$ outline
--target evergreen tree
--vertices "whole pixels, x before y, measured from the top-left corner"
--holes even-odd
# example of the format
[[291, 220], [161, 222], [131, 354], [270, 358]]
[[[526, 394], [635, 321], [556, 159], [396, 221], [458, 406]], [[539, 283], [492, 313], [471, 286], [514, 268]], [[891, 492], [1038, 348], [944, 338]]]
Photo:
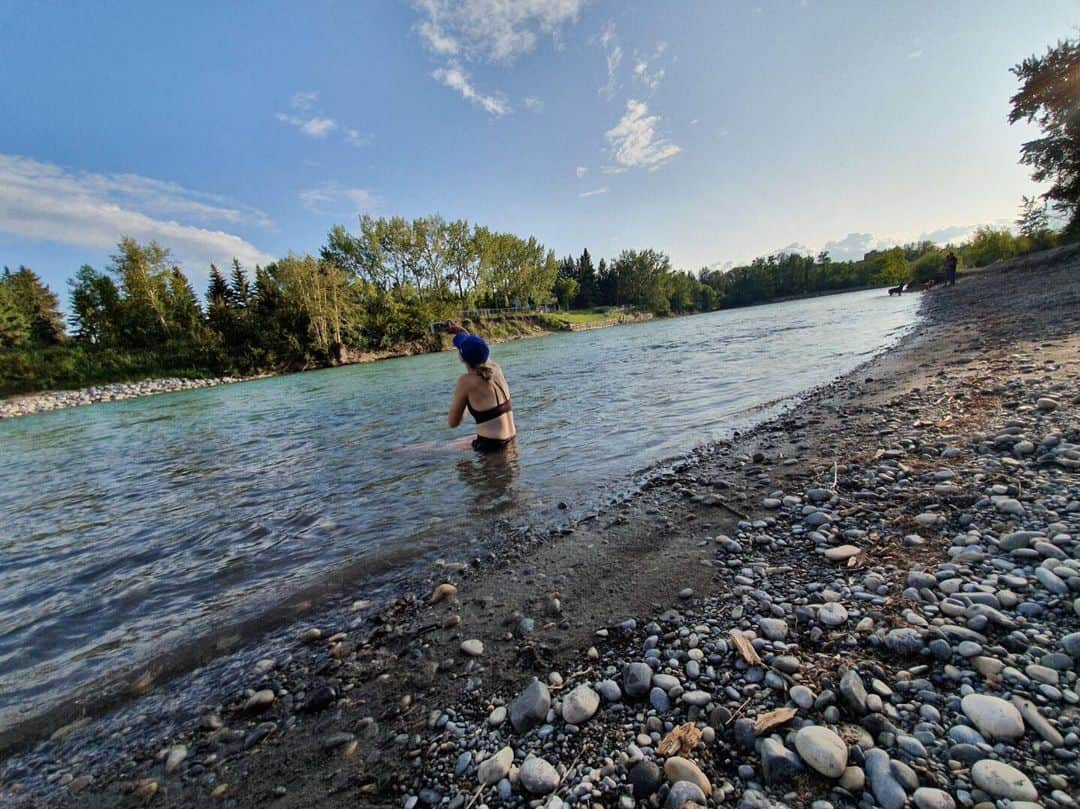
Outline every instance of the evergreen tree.
[[0, 283], [0, 348], [6, 349], [19, 348], [27, 344], [30, 338], [30, 324], [16, 301], [13, 293], [6, 283]]
[[1021, 83], [1021, 88], [1011, 99], [1012, 109], [1008, 117], [1010, 124], [1021, 120], [1037, 124], [1045, 136], [1022, 144], [1020, 162], [1033, 168], [1032, 179], [1038, 182], [1051, 182], [1051, 187], [1043, 196], [1070, 216], [1069, 231], [1080, 232], [1080, 111], [1077, 100], [1080, 96], [1080, 38], [1060, 42], [1041, 57], [1031, 56], [1011, 70]]
[[209, 274], [209, 284], [206, 296], [206, 300], [209, 310], [218, 307], [228, 307], [230, 298], [230, 290], [227, 282], [216, 265], [211, 264]]
[[1033, 196], [1022, 196], [1021, 214], [1015, 222], [1021, 234], [1030, 238], [1035, 238], [1050, 230], [1046, 202], [1040, 204], [1037, 198]]
[[576, 279], [578, 283], [578, 290], [574, 305], [579, 308], [591, 308], [596, 304], [597, 290], [597, 273], [593, 266], [591, 256], [586, 248], [577, 262], [576, 273]]
[[251, 292], [249, 282], [246, 274], [239, 261], [234, 258], [229, 287], [229, 304], [235, 308], [243, 309], [248, 306]]
[[29, 340], [37, 345], [53, 345], [64, 339], [64, 326], [57, 297], [41, 280], [35, 273], [25, 266], [21, 266], [14, 274], [5, 267], [1, 283], [7, 287], [16, 306], [20, 311], [29, 328]]
[[111, 278], [97, 272], [90, 265], [83, 265], [69, 283], [71, 290], [72, 314], [69, 321], [78, 340], [93, 344], [109, 344], [115, 341], [117, 324], [119, 317], [119, 292]]
[[200, 309], [195, 291], [187, 278], [178, 267], [174, 267], [169, 277], [168, 286], [168, 315], [174, 334], [190, 338], [198, 336], [202, 322], [202, 313]]

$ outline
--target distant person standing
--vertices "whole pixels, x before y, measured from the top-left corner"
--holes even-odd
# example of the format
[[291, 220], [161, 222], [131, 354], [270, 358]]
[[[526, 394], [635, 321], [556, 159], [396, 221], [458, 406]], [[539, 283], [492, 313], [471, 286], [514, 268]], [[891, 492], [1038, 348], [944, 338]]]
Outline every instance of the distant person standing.
[[946, 286], [955, 286], [957, 274], [958, 258], [951, 249], [944, 260], [944, 267], [946, 278]]

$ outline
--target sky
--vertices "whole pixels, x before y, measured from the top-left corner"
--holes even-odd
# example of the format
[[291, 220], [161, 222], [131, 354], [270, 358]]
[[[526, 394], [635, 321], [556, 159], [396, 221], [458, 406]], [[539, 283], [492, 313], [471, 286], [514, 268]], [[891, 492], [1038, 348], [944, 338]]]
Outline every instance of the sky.
[[84, 262], [103, 269], [121, 236], [157, 241], [170, 249], [199, 287], [211, 263], [266, 263], [289, 252], [317, 252], [334, 223], [355, 229], [358, 215], [417, 217], [435, 213], [535, 237], [562, 256], [587, 248], [597, 260], [634, 247], [664, 250], [678, 269], [720, 266], [787, 249], [829, 250], [834, 259], [857, 258], [870, 249], [923, 238], [947, 242], [982, 224], [1006, 224], [1015, 218], [1021, 196], [1040, 192], [1017, 161], [1019, 144], [1037, 135], [1033, 128], [1005, 122], [1016, 83], [1008, 68], [1076, 31], [1080, 10], [1071, 2], [827, 2], [823, 0], [754, 0], [728, 3], [645, 0], [377, 0], [370, 2], [38, 2], [0, 1], [0, 264], [30, 266], [65, 298], [66, 282]]

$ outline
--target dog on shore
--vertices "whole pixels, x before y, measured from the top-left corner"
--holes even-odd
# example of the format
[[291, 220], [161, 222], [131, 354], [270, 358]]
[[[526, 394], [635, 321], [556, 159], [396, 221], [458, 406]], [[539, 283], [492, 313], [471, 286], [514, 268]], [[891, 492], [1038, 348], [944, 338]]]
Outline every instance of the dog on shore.
[[889, 296], [896, 295], [901, 295], [905, 290], [905, 283], [901, 282], [897, 287], [891, 288], [888, 291]]

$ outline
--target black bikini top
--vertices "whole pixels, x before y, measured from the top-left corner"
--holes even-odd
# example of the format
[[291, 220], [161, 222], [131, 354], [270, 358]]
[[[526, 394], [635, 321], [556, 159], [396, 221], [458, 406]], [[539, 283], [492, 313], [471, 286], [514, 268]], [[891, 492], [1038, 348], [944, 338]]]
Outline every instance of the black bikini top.
[[[467, 407], [475, 422], [478, 424], [493, 420], [503, 415], [512, 411], [511, 401], [499, 384], [492, 380], [491, 384], [494, 390], [497, 404], [492, 408], [486, 410], [478, 411], [467, 400]], [[503, 396], [503, 401], [499, 402], [499, 393], [501, 392]]]

